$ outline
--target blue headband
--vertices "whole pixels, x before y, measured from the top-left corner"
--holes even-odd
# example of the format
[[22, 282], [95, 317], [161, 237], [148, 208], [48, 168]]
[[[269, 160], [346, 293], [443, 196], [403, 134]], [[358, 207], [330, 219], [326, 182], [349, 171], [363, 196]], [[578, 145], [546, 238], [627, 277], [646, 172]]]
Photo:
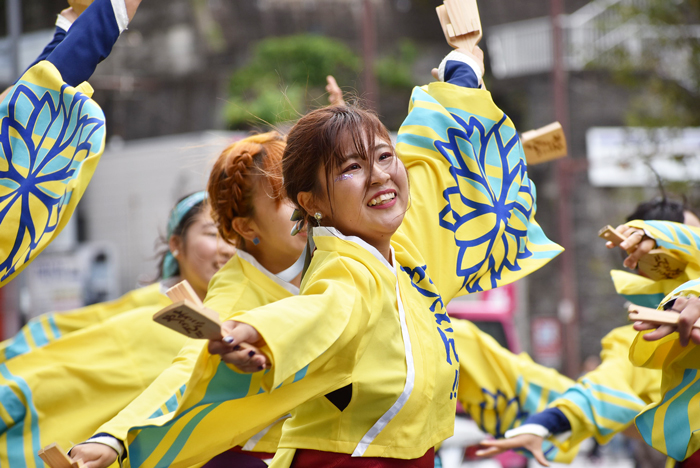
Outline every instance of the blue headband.
[[[180, 201], [172, 210], [169, 217], [167, 227], [167, 233], [166, 238], [169, 240], [184, 218], [193, 208], [207, 198], [207, 192], [201, 191], [193, 194]], [[163, 259], [162, 268], [162, 279], [164, 280], [176, 276], [179, 270], [179, 266], [177, 261], [169, 250]]]

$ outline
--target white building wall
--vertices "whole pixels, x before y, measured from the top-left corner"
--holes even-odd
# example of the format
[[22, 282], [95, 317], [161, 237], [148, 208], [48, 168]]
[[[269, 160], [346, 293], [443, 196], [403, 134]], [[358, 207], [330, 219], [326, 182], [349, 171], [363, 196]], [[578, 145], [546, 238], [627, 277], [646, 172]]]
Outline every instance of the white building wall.
[[206, 132], [131, 141], [124, 143], [110, 143], [79, 206], [86, 221], [87, 241], [107, 241], [116, 245], [119, 259], [119, 286], [122, 292], [132, 289], [140, 282], [153, 280], [156, 274], [156, 264], [154, 244], [159, 235], [164, 235], [169, 212], [178, 199], [188, 194], [205, 188], [211, 165], [222, 149], [235, 140], [242, 138], [246, 134], [231, 132]]

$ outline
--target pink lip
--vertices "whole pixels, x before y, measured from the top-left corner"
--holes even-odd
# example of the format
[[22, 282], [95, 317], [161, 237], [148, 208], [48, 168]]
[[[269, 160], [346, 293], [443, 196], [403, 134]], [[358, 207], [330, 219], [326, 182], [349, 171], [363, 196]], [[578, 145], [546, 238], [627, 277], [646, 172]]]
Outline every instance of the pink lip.
[[398, 198], [398, 193], [393, 189], [388, 189], [386, 190], [380, 191], [374, 194], [370, 199], [370, 201], [377, 197], [387, 193], [392, 193], [396, 194], [395, 198], [388, 202], [381, 205], [376, 205], [372, 206], [366, 205], [370, 208], [375, 209], [386, 209], [391, 207], [395, 205]]

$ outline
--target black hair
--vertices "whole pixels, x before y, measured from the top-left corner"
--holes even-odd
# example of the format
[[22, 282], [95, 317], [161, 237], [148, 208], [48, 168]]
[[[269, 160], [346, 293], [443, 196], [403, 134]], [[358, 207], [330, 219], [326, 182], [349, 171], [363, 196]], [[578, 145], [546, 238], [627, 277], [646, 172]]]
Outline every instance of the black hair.
[[685, 211], [692, 211], [684, 200], [683, 202], [662, 197], [656, 197], [651, 200], [640, 203], [631, 214], [627, 217], [627, 221], [638, 220], [652, 220], [669, 221], [683, 223]]

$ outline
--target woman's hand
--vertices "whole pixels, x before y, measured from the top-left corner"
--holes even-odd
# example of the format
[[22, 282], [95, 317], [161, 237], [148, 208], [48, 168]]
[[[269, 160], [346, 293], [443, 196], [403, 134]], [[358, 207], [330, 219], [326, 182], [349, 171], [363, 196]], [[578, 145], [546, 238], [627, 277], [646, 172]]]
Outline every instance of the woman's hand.
[[640, 331], [655, 329], [655, 331], [644, 335], [644, 339], [648, 341], [656, 341], [674, 332], [678, 332], [681, 346], [686, 347], [691, 340], [696, 344], [700, 345], [700, 329], [692, 327], [700, 318], [700, 300], [696, 297], [677, 297], [670, 311], [680, 312], [678, 325], [657, 325], [645, 322], [636, 322], [634, 325], [635, 330]]
[[[619, 246], [628, 253], [628, 257], [623, 262], [624, 266], [630, 269], [635, 269], [639, 260], [656, 247], [656, 241], [645, 234], [643, 230], [625, 225], [620, 225], [614, 230], [626, 238]], [[615, 248], [615, 246], [612, 242], [608, 241], [605, 246], [610, 249]]]
[[329, 104], [333, 106], [342, 106], [346, 105], [346, 104], [343, 98], [343, 92], [332, 75], [327, 76], [327, 77], [327, 84], [325, 89], [328, 93]]
[[80, 460], [86, 468], [106, 468], [116, 461], [118, 456], [117, 452], [112, 448], [106, 445], [97, 443], [85, 443], [73, 447], [70, 453], [71, 460], [76, 461]]
[[476, 455], [480, 457], [491, 457], [512, 449], [523, 448], [531, 452], [537, 462], [548, 468], [549, 464], [543, 453], [542, 448], [543, 438], [537, 435], [531, 434], [523, 434], [507, 439], [491, 440], [484, 440], [479, 444], [488, 448], [477, 450]]
[[209, 340], [208, 349], [211, 354], [219, 354], [224, 362], [233, 365], [243, 372], [250, 373], [256, 372], [270, 367], [270, 362], [266, 355], [260, 352], [259, 348], [265, 344], [259, 333], [251, 326], [243, 323], [232, 321], [227, 321], [222, 324], [222, 334], [223, 338], [220, 340]]
[[[481, 70], [481, 77], [485, 73], [484, 56], [483, 52], [479, 46], [475, 46], [473, 50], [469, 51], [461, 48], [455, 49], [459, 52], [469, 57], [475, 61], [479, 66]], [[440, 80], [439, 76], [439, 72], [437, 68], [433, 68], [431, 73], [435, 80]], [[482, 79], [480, 84], [483, 84], [483, 77]]]

